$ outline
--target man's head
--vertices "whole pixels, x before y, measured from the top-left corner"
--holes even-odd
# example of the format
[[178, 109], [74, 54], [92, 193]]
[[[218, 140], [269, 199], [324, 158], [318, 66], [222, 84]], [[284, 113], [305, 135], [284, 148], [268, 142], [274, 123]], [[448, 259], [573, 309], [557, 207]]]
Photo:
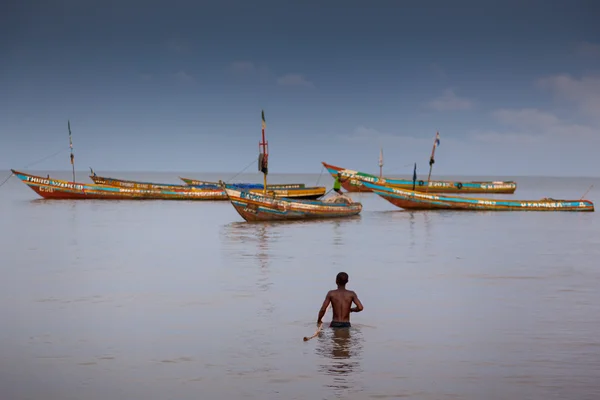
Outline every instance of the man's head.
[[347, 284], [348, 280], [348, 274], [344, 272], [341, 272], [337, 274], [336, 279], [336, 284], [341, 286], [345, 286]]
[[341, 172], [338, 172], [337, 175], [340, 179], [341, 177]]

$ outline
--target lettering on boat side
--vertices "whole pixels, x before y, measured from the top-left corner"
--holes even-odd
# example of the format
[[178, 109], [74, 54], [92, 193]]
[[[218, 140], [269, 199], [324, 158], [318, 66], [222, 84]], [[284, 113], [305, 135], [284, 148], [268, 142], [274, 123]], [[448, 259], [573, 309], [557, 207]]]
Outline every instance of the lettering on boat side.
[[44, 192], [53, 193], [54, 191], [54, 189], [50, 187], [48, 187], [40, 186], [39, 188], [40, 192]]
[[560, 208], [565, 206], [561, 203], [553, 202], [522, 202], [520, 207], [541, 208]]
[[429, 186], [432, 187], [451, 187], [452, 185], [451, 183], [445, 182], [441, 182], [431, 181], [433, 182], [429, 182]]
[[55, 181], [51, 179], [46, 179], [29, 176], [27, 176], [27, 181], [39, 184], [64, 188], [79, 190], [83, 190], [84, 186], [82, 185], [75, 184], [59, 181]]
[[478, 204], [487, 205], [492, 205], [490, 206], [496, 205], [496, 201], [488, 200], [480, 200], [479, 199]]
[[372, 183], [377, 183], [378, 179], [378, 178], [367, 176], [362, 176], [361, 175], [360, 180], [365, 181]]
[[495, 184], [481, 184], [481, 188], [484, 189], [510, 189], [516, 187], [516, 186], [517, 185], [508, 183], [506, 184], [499, 184], [493, 183]]
[[[410, 194], [411, 196], [421, 198], [433, 200], [439, 200], [439, 196], [426, 194], [419, 192], [414, 192]], [[406, 192], [396, 190], [396, 192], [402, 194], [406, 194]]]

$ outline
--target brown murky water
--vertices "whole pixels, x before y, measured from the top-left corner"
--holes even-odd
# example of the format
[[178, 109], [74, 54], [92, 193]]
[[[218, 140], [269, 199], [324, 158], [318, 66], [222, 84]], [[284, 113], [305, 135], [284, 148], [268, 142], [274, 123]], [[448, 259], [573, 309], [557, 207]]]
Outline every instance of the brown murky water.
[[[14, 177], [0, 189], [0, 322], [0, 399], [64, 400], [147, 399], [392, 399], [600, 399], [600, 224], [596, 213], [494, 213], [402, 212], [372, 194], [354, 195], [365, 204], [360, 219], [280, 224], [246, 224], [228, 202], [44, 201]], [[335, 274], [342, 270], [350, 274], [349, 288], [355, 289], [366, 307], [363, 313], [353, 314], [353, 327], [348, 331], [324, 330], [320, 337], [305, 342], [301, 339], [314, 333], [317, 313], [326, 291], [334, 286]], [[515, 198], [579, 198], [591, 184], [600, 188], [600, 181], [587, 179], [520, 178]], [[177, 182], [176, 174], [129, 174], [113, 174], [148, 181]], [[315, 183], [317, 176], [274, 176], [270, 180]], [[597, 188], [586, 197], [597, 201]], [[321, 182], [331, 186], [331, 179], [323, 175]]]

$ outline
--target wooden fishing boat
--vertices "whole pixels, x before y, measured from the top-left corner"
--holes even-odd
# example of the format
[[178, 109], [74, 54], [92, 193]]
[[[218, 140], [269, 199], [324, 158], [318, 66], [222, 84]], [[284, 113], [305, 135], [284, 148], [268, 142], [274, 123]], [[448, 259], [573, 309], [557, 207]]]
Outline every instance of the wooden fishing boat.
[[[212, 186], [219, 187], [219, 182], [203, 181], [194, 179], [179, 177], [186, 185], [191, 186], [199, 187]], [[292, 183], [290, 184], [268, 184], [267, 187], [268, 190], [273, 189], [297, 189], [306, 188], [305, 184], [299, 183]], [[241, 184], [236, 184], [237, 187], [241, 187], [249, 189], [263, 189], [263, 184], [258, 184], [245, 183]]]
[[341, 186], [348, 192], [371, 192], [370, 187], [364, 184], [369, 183], [380, 184], [396, 188], [408, 190], [414, 190], [419, 192], [438, 193], [498, 193], [511, 194], [515, 192], [517, 185], [515, 181], [470, 181], [466, 182], [456, 181], [431, 181], [400, 179], [380, 177], [362, 172], [347, 169], [322, 162], [327, 171], [335, 178], [339, 172], [342, 176]]
[[334, 218], [347, 217], [358, 215], [362, 209], [362, 204], [351, 200], [347, 197], [337, 195], [325, 200], [299, 200], [287, 198], [280, 198], [239, 189], [234, 186], [224, 185], [224, 188], [232, 204], [236, 210], [248, 222], [265, 221], [290, 220], [300, 220]]
[[282, 221], [349, 217], [358, 215], [362, 209], [362, 204], [354, 201], [347, 196], [337, 195], [328, 199], [316, 200], [300, 200], [287, 197], [276, 197], [268, 194], [267, 188], [268, 160], [268, 143], [265, 139], [265, 124], [264, 111], [262, 111], [262, 140], [259, 144], [258, 168], [263, 174], [264, 183], [262, 193], [229, 185], [219, 182], [226, 192], [232, 204], [238, 213], [248, 222], [277, 220]]
[[190, 187], [184, 190], [164, 189], [149, 189], [131, 188], [93, 184], [89, 184], [65, 181], [48, 177], [42, 177], [17, 171], [11, 169], [12, 173], [15, 175], [40, 196], [46, 199], [79, 199], [122, 200], [126, 199], [143, 200], [228, 200], [227, 193], [221, 188], [198, 189]]
[[[228, 200], [224, 190], [218, 183], [202, 185], [179, 185], [144, 182], [103, 177], [94, 174], [89, 177], [97, 184], [126, 188], [145, 189], [156, 189], [172, 191], [207, 190], [219, 190], [223, 192], [222, 200]], [[285, 197], [303, 199], [317, 199], [326, 193], [326, 187], [322, 186], [318, 187], [306, 187], [303, 185], [299, 188], [290, 188], [286, 189], [280, 188], [274, 188], [268, 185], [267, 193], [279, 197]], [[262, 192], [263, 185], [247, 184], [236, 184], [231, 185], [243, 189], [247, 189], [253, 192]]]
[[365, 182], [364, 185], [383, 198], [398, 207], [409, 210], [432, 210], [436, 209], [474, 211], [594, 211], [594, 204], [588, 200], [560, 200], [549, 198], [545, 198], [538, 200], [513, 200], [487, 199], [431, 194]]

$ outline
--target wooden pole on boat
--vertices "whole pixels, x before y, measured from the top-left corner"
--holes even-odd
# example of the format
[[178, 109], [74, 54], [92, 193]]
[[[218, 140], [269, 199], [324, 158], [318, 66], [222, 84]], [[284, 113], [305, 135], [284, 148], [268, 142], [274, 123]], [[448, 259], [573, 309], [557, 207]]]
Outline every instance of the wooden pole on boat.
[[417, 175], [416, 173], [417, 165], [415, 161], [414, 165], [413, 176], [413, 186], [412, 190], [414, 191], [415, 190]]
[[436, 136], [434, 142], [430, 159], [429, 163], [430, 167], [427, 183], [426, 191], [427, 193], [430, 186], [430, 180], [433, 164], [435, 163], [434, 156], [436, 147], [439, 145], [440, 141], [439, 136], [439, 132], [436, 132]]
[[380, 171], [379, 178], [382, 178], [382, 168], [384, 164], [383, 157], [383, 151], [381, 147], [380, 150], [379, 161], [379, 165]]
[[265, 131], [266, 123], [264, 114], [264, 110], [261, 110], [262, 124], [262, 142], [259, 143], [259, 153], [261, 144], [262, 146], [262, 161], [260, 167], [263, 174], [263, 180], [264, 186], [263, 191], [263, 195], [266, 195], [267, 187], [268, 162], [268, 152], [267, 143], [265, 139]]
[[72, 182], [75, 182], [75, 177], [74, 158], [73, 150], [72, 137], [70, 125], [70, 120], [68, 120], [69, 141], [70, 145], [70, 161], [72, 165]]

